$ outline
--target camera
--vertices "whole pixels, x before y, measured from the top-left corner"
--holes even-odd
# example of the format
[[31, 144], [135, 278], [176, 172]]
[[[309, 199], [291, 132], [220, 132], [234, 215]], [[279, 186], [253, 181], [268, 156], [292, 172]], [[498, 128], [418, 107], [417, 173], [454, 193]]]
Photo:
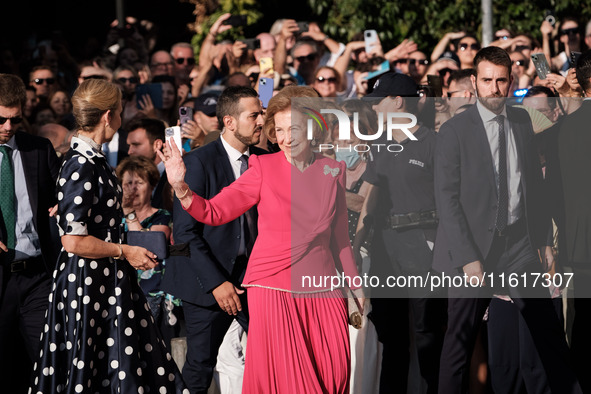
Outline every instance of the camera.
[[549, 22], [552, 26], [554, 26], [556, 22], [556, 19], [554, 15], [553, 16], [554, 12], [551, 10], [546, 10], [545, 16], [545, 20]]

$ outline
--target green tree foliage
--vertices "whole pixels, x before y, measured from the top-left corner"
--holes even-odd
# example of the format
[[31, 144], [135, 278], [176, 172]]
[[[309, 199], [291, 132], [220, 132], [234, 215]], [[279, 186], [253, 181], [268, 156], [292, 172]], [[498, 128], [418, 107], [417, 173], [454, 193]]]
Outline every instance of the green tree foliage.
[[[200, 48], [204, 38], [208, 33], [213, 23], [224, 13], [230, 13], [234, 15], [246, 15], [248, 25], [256, 25], [262, 15], [262, 10], [259, 9], [259, 3], [255, 0], [185, 0], [195, 5], [195, 11], [196, 21], [190, 27], [196, 32], [192, 39], [192, 44], [196, 53], [199, 53]], [[244, 38], [244, 27], [237, 27], [227, 31], [220, 35], [220, 39], [226, 39], [235, 40]]]
[[[196, 21], [192, 26], [196, 33], [192, 41], [197, 53], [201, 44], [211, 25], [222, 13], [243, 14], [248, 15], [248, 29], [238, 28], [228, 30], [222, 38], [238, 39], [243, 38], [245, 33], [254, 36], [253, 32], [268, 31], [270, 22], [277, 18], [294, 18], [301, 20], [317, 21], [328, 35], [342, 42], [348, 42], [353, 35], [367, 29], [375, 29], [378, 33], [385, 49], [392, 48], [408, 37], [419, 45], [420, 50], [431, 51], [445, 33], [453, 31], [466, 31], [481, 38], [481, 0], [316, 0], [310, 0], [294, 3], [281, 3], [274, 0], [181, 0], [195, 4]], [[541, 37], [539, 29], [547, 10], [552, 10], [558, 21], [564, 16], [573, 16], [579, 20], [582, 28], [591, 17], [591, 0], [537, 0], [533, 2], [522, 2], [511, 0], [493, 0], [493, 21], [494, 29], [507, 28], [516, 33], [528, 33], [540, 41]]]
[[[367, 29], [376, 29], [385, 48], [391, 48], [407, 37], [417, 43], [422, 50], [430, 51], [447, 31], [464, 31], [472, 33], [481, 39], [481, 0], [446, 0], [440, 1], [402, 0], [389, 1], [379, 0], [308, 0], [309, 5], [318, 20], [324, 21], [324, 32], [339, 40], [348, 41], [354, 34]], [[544, 0], [533, 2], [516, 2], [512, 0], [493, 0], [493, 24], [495, 29], [507, 28], [517, 33], [528, 33], [537, 39], [541, 38], [539, 29], [547, 10], [554, 10], [554, 15], [559, 19], [565, 16], [575, 16], [584, 25], [591, 17], [591, 0]]]

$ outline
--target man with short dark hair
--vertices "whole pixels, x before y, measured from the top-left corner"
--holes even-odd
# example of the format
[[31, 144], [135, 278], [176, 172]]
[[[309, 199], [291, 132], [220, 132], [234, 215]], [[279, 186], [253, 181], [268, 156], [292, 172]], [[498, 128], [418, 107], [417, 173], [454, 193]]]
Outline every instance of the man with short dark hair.
[[128, 128], [127, 143], [129, 145], [128, 156], [143, 156], [148, 158], [156, 164], [161, 175], [164, 170], [164, 166], [156, 152], [157, 150], [161, 150], [165, 140], [165, 125], [160, 119], [146, 118], [139, 118], [130, 122], [127, 127]]
[[475, 74], [473, 69], [454, 70], [451, 74], [448, 81], [448, 88], [447, 93], [450, 115], [453, 116], [459, 108], [465, 109], [470, 105], [474, 104], [476, 100], [474, 88], [472, 84], [471, 77]]
[[[167, 271], [162, 284], [163, 290], [182, 299], [187, 333], [187, 353], [182, 375], [192, 394], [206, 393], [211, 382], [219, 347], [229, 327], [235, 318], [246, 331], [248, 327], [248, 317], [245, 292], [240, 286], [250, 251], [256, 235], [256, 213], [252, 211], [222, 226], [207, 226], [194, 220], [181, 206], [179, 200], [175, 197], [173, 213], [174, 228], [173, 235], [176, 243], [189, 243], [191, 257], [171, 257], [167, 262]], [[188, 153], [183, 157], [188, 170], [185, 179], [191, 189], [204, 198], [212, 198], [223, 188], [237, 179], [246, 168], [249, 154], [264, 154], [263, 150], [252, 147], [259, 142], [263, 126], [262, 107], [256, 91], [248, 87], [230, 87], [223, 91], [217, 102], [217, 117], [223, 128], [221, 138]]]
[[16, 75], [0, 74], [0, 365], [0, 380], [3, 393], [27, 393], [33, 364], [39, 358], [39, 338], [42, 333], [51, 285], [51, 274], [57, 258], [57, 228], [48, 215], [48, 210], [56, 204], [55, 185], [59, 169], [59, 162], [49, 140], [18, 131], [23, 115], [22, 110], [26, 100], [25, 85]]
[[[530, 118], [524, 110], [507, 106], [505, 102], [512, 82], [510, 57], [502, 48], [488, 47], [479, 51], [474, 58], [476, 75], [471, 78], [478, 97], [477, 104], [444, 123], [439, 131], [435, 154], [435, 195], [439, 219], [433, 265], [436, 270], [455, 279], [448, 288], [448, 324], [441, 357], [439, 393], [467, 393], [470, 360], [482, 318], [493, 294], [509, 295], [527, 323], [545, 371], [551, 392], [580, 393], [580, 388], [568, 360], [568, 350], [563, 331], [550, 299], [547, 287], [523, 281], [509, 285], [500, 283], [502, 277], [534, 278], [536, 274], [540, 275], [553, 265], [551, 223], [543, 191], [542, 174]], [[514, 382], [504, 381], [504, 387], [495, 389], [499, 392], [509, 392]]]
[[57, 89], [57, 81], [55, 76], [53, 72], [49, 66], [38, 66], [33, 68], [29, 75], [29, 86], [33, 87], [36, 91], [37, 96], [42, 99], [46, 100], [53, 91]]

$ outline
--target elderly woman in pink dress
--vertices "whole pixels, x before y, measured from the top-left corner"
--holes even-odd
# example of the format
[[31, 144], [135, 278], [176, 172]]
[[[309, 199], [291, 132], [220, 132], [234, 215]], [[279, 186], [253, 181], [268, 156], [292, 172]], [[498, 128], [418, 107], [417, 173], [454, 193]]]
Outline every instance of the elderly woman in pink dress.
[[[348, 238], [345, 192], [345, 165], [312, 151], [313, 142], [307, 139], [307, 104], [298, 105], [291, 99], [310, 100], [319, 96], [313, 89], [304, 87], [287, 87], [270, 100], [264, 129], [269, 137], [277, 142], [282, 151], [258, 157], [251, 155], [248, 171], [210, 200], [205, 200], [190, 190], [184, 181], [185, 167], [178, 149], [172, 144], [170, 157], [160, 154], [165, 163], [169, 180], [184, 209], [197, 220], [209, 225], [218, 225], [234, 220], [256, 204], [258, 211], [258, 237], [250, 257], [243, 285], [247, 289], [250, 318], [243, 393], [345, 393], [349, 391], [350, 361], [347, 303], [342, 288], [333, 288], [330, 280], [325, 279], [337, 276], [337, 270], [352, 278], [358, 274]], [[351, 285], [360, 305], [364, 305], [362, 290]], [[316, 139], [320, 130], [314, 130]]]

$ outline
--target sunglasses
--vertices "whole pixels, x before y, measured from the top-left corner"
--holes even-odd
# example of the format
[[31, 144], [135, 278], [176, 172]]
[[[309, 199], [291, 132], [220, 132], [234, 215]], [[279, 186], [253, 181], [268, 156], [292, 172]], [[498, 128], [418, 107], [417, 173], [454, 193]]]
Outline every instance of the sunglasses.
[[426, 66], [430, 63], [428, 59], [399, 59], [395, 61], [397, 62], [395, 63], [406, 63], [409, 65], [416, 65], [414, 64]]
[[106, 80], [107, 78], [106, 76], [100, 75], [90, 75], [88, 76], [82, 76], [81, 78], [86, 81], [86, 80], [95, 79], [99, 79]]
[[[462, 90], [450, 91], [447, 92], [447, 97], [449, 98], [453, 98], [452, 95], [457, 93], [461, 93], [466, 91], [466, 89]], [[471, 97], [473, 94], [474, 93], [471, 93]]]
[[193, 65], [195, 64], [195, 60], [193, 57], [187, 58], [179, 58], [181, 57], [175, 59], [175, 60], [178, 65], [181, 65], [185, 63], [185, 60], [188, 65]]
[[320, 76], [316, 78], [316, 82], [317, 81], [320, 83], [326, 82], [331, 83], [336, 83], [337, 79], [336, 77], [329, 77], [327, 78]]
[[505, 35], [500, 36], [498, 35], [496, 36], [495, 37], [495, 38], [505, 40], [509, 39], [509, 36]]
[[309, 62], [314, 61], [317, 57], [318, 56], [317, 53], [311, 53], [311, 54], [304, 56], [299, 56], [294, 59], [301, 63], [304, 62], [308, 61]]
[[44, 78], [46, 79], [41, 78], [37, 78], [33, 80], [34, 83], [38, 85], [42, 85], [44, 82], [48, 84], [49, 85], [51, 85], [55, 83], [55, 79], [53, 78]]
[[477, 43], [470, 44], [464, 43], [460, 43], [459, 46], [460, 50], [464, 51], [468, 49], [469, 48], [476, 51], [480, 50], [481, 46]]
[[572, 28], [568, 29], [560, 30], [560, 35], [576, 35], [578, 32], [578, 28]]
[[13, 118], [0, 117], [0, 125], [4, 125], [6, 122], [6, 121], [10, 120], [11, 124], [20, 124], [23, 120], [23, 118], [21, 117], [11, 117]]
[[511, 64], [514, 65], [521, 66], [525, 66], [525, 61], [523, 60], [515, 60], [517, 61], [512, 61]]
[[124, 84], [128, 82], [131, 84], [136, 84], [139, 82], [139, 78], [135, 77], [125, 78], [126, 77], [121, 77], [116, 79], [121, 83]]

